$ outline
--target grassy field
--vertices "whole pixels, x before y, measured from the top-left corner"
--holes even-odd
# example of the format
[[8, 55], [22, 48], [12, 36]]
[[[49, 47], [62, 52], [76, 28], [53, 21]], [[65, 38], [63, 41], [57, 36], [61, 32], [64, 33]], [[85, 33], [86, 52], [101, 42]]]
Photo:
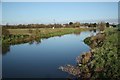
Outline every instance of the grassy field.
[[47, 38], [55, 36], [60, 36], [65, 34], [76, 33], [87, 30], [90, 30], [87, 28], [54, 28], [56, 29], [48, 28], [28, 28], [30, 29], [26, 28], [28, 29], [7, 29], [3, 36], [2, 37], [2, 42], [5, 43], [19, 43], [25, 41], [23, 42], [28, 42], [32, 40], [34, 40], [38, 38]]
[[32, 28], [28, 29], [8, 29], [9, 33], [13, 35], [20, 35], [18, 34], [23, 35], [31, 35], [36, 34], [37, 30], [40, 34], [47, 34], [60, 32], [66, 33], [65, 32], [67, 33], [70, 32], [73, 32], [77, 30], [84, 30], [86, 29], [74, 28], [54, 28], [56, 29], [48, 28]]

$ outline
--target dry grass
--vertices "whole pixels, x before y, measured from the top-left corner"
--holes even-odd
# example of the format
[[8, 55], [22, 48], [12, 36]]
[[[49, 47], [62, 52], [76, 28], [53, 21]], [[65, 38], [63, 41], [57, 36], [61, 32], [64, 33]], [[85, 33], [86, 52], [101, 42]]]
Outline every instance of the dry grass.
[[[37, 29], [33, 28], [29, 28], [31, 29], [8, 29], [9, 33], [15, 35], [19, 34], [22, 35], [29, 35], [37, 33], [35, 32], [37, 31], [42, 34], [52, 33], [59, 32], [70, 31], [77, 30], [79, 28], [54, 28], [56, 29], [48, 28], [35, 28]], [[84, 29], [79, 29], [81, 30], [82, 30]], [[30, 33], [30, 31], [31, 31], [31, 32]]]

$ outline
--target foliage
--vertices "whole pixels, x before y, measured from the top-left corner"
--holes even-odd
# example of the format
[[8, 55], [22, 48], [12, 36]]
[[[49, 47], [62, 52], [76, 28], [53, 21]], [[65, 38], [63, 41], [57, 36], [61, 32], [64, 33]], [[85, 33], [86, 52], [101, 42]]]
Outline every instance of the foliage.
[[[106, 28], [105, 31], [105, 38], [103, 44], [101, 46], [93, 47], [95, 48], [91, 50], [91, 51], [81, 55], [78, 57], [77, 58], [77, 65], [73, 67], [74, 66], [69, 65], [69, 66], [62, 67], [63, 71], [67, 72], [77, 77], [78, 78], [85, 78], [96, 79], [101, 78], [101, 79], [105, 78], [114, 79], [119, 79], [120, 77], [120, 63], [119, 65], [120, 61], [118, 49], [118, 33], [119, 33], [117, 29], [115, 28]], [[89, 39], [91, 42], [91, 38], [90, 37], [86, 39], [85, 42], [89, 42], [90, 44]], [[76, 73], [71, 73], [71, 71], [73, 72], [72, 70], [76, 71], [74, 72]], [[100, 43], [95, 42], [98, 44]], [[79, 73], [77, 72], [80, 71]], [[96, 38], [98, 38], [97, 36]], [[79, 66], [79, 70], [78, 68]]]
[[46, 38], [56, 36], [60, 36], [66, 34], [78, 32], [85, 30], [87, 29], [83, 29], [69, 28], [54, 28], [56, 29], [48, 28], [43, 29], [45, 28], [34, 28], [36, 29], [32, 28], [28, 28], [30, 29], [6, 29], [4, 30], [4, 34], [2, 36], [2, 41], [3, 43], [7, 43], [10, 42], [10, 43], [18, 40], [27, 38], [32, 37], [33, 39], [38, 38]]
[[105, 32], [107, 32], [106, 38], [103, 45], [102, 46], [102, 47], [97, 48], [96, 47], [94, 56], [95, 58], [95, 62], [97, 62], [93, 65], [95, 65], [95, 69], [99, 68], [103, 68], [103, 70], [104, 70], [102, 74], [97, 74], [97, 76], [95, 75], [92, 77], [98, 77], [102, 76], [104, 78], [114, 78], [112, 79], [117, 78], [119, 78], [120, 76], [120, 72], [119, 67], [120, 67], [119, 63], [120, 61], [117, 50], [118, 47], [117, 46], [118, 42], [117, 31], [116, 29], [109, 29]]
[[104, 31], [104, 30], [106, 26], [107, 25], [103, 22], [99, 23], [98, 26], [100, 31]]
[[86, 37], [88, 38], [84, 39], [84, 42], [89, 45], [91, 45], [93, 43], [90, 41], [91, 37]]
[[[111, 26], [116, 27], [116, 25], [114, 24], [110, 24], [107, 22], [108, 23], [103, 22], [99, 23], [87, 23], [73, 22], [68, 22], [70, 23], [60, 24], [57, 23], [53, 24], [21, 24], [13, 25], [5, 24], [7, 25], [3, 25], [2, 24], [3, 28], [10, 29], [24, 29], [29, 28], [27, 29], [32, 28], [54, 28], [52, 27], [57, 28], [74, 28], [82, 26], [83, 27], [97, 28], [100, 28], [100, 26], [106, 26], [107, 27]], [[103, 27], [101, 27], [101, 28], [102, 28]]]
[[69, 25], [72, 25], [73, 23], [74, 22], [69, 22]]
[[106, 23], [106, 27], [109, 27], [110, 26], [108, 22]]

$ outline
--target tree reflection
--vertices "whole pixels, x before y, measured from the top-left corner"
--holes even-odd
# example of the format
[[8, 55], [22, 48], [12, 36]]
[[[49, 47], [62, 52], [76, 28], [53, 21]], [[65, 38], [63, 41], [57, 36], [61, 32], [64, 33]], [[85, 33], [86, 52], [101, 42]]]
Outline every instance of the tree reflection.
[[4, 55], [8, 53], [9, 51], [10, 53], [10, 46], [13, 45], [17, 45], [27, 43], [31, 44], [30, 45], [34, 43], [34, 42], [38, 42], [36, 43], [39, 44], [41, 43], [41, 38], [37, 37], [26, 37], [28, 38], [18, 39], [14, 40], [10, 42], [4, 43], [2, 45], [2, 54]]
[[10, 45], [3, 45], [2, 48], [2, 55], [4, 55], [9, 52], [10, 52]]

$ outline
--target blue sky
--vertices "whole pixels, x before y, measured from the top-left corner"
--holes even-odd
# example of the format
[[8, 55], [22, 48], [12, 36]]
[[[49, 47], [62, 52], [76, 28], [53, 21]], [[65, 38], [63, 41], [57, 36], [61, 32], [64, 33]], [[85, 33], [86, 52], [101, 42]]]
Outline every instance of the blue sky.
[[120, 0], [0, 0], [3, 2], [118, 2]]
[[0, 2], [0, 24], [2, 24], [2, 6]]
[[76, 21], [85, 22], [89, 22], [106, 21], [113, 21], [118, 18], [118, 3], [116, 2], [73, 2], [75, 3], [71, 2], [3, 2], [2, 5], [2, 18], [3, 24], [9, 23], [10, 24], [22, 24], [37, 23], [41, 23], [45, 24], [54, 23], [54, 18], [56, 23], [67, 23], [71, 21], [76, 22]]

